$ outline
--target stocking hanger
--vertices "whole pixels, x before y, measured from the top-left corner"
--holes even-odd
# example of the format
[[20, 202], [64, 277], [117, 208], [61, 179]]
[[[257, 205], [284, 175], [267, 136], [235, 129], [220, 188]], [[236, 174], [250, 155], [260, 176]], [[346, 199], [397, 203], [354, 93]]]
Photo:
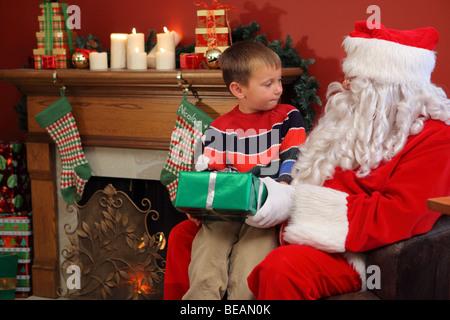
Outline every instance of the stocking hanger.
[[191, 84], [190, 84], [185, 80], [182, 77], [182, 73], [183, 72], [179, 71], [176, 77], [178, 85], [182, 90], [184, 98], [187, 98], [189, 91], [190, 90], [194, 96], [194, 97], [200, 101], [201, 101], [201, 99], [198, 94], [197, 91], [192, 88]]
[[58, 87], [61, 95], [63, 97], [65, 96], [65, 92], [66, 88], [64, 85], [65, 84], [58, 84], [57, 71], [58, 70], [54, 70], [53, 75], [53, 82], [56, 87]]

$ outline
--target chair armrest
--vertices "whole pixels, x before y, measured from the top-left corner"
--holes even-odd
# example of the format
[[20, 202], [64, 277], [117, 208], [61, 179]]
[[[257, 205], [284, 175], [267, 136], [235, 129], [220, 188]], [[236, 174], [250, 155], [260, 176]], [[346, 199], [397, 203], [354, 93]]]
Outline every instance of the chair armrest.
[[366, 266], [375, 265], [379, 267], [381, 272], [381, 284], [380, 289], [371, 289], [369, 290], [381, 299], [450, 299], [450, 216], [444, 215], [439, 218], [433, 227], [428, 233], [412, 237], [412, 238], [383, 247], [372, 250], [367, 252]]

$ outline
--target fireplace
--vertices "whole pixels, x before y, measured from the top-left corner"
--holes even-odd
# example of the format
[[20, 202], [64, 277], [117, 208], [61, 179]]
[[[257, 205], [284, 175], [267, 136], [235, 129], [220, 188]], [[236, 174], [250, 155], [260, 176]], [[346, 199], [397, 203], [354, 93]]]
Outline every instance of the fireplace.
[[[58, 292], [61, 297], [76, 299], [118, 299], [155, 300], [163, 298], [163, 286], [167, 245], [167, 236], [173, 226], [185, 218], [183, 214], [175, 210], [170, 203], [168, 193], [159, 181], [103, 177], [93, 177], [87, 184], [83, 197], [78, 204], [66, 206], [69, 215], [76, 215], [76, 221], [74, 225], [67, 223], [63, 227], [68, 242], [61, 251], [61, 287]], [[79, 279], [74, 278], [72, 274], [74, 267], [78, 268]], [[78, 286], [74, 281], [79, 281]]]
[[[66, 224], [63, 219], [74, 219], [75, 213], [67, 215], [67, 209], [64, 203], [58, 199], [58, 176], [57, 169], [59, 161], [55, 146], [45, 131], [39, 127], [33, 117], [59, 98], [59, 87], [66, 86], [66, 96], [73, 108], [72, 112], [76, 120], [84, 149], [92, 149], [94, 153], [99, 149], [116, 150], [114, 158], [107, 156], [103, 163], [109, 161], [112, 167], [117, 166], [116, 155], [126, 156], [129, 149], [139, 152], [151, 152], [161, 168], [161, 159], [165, 159], [176, 118], [176, 111], [185, 93], [185, 89], [189, 89], [188, 100], [193, 103], [214, 118], [225, 113], [235, 106], [236, 100], [228, 91], [223, 81], [220, 70], [179, 70], [161, 71], [157, 70], [135, 71], [126, 70], [104, 71], [76, 70], [41, 70], [20, 69], [16, 70], [0, 70], [0, 79], [17, 86], [22, 93], [27, 95], [28, 123], [27, 149], [28, 159], [28, 170], [30, 174], [33, 214], [33, 235], [34, 241], [32, 275], [33, 294], [37, 296], [56, 298], [63, 282], [60, 265], [65, 259], [60, 254], [66, 245], [70, 245], [64, 230], [57, 227]], [[283, 84], [290, 84], [297, 80], [303, 71], [299, 68], [282, 69]], [[152, 207], [160, 216], [157, 220], [146, 224], [150, 228], [170, 215], [158, 208], [154, 199], [149, 198]], [[112, 277], [115, 283], [123, 279], [122, 289], [131, 276], [118, 272], [108, 271], [107, 278]], [[111, 177], [129, 180], [130, 176], [123, 177], [111, 176], [102, 172], [104, 166], [95, 166], [97, 177]], [[155, 236], [155, 241], [162, 241], [158, 232], [163, 232], [166, 240], [169, 231], [161, 229], [147, 232], [149, 237]], [[120, 182], [109, 181], [94, 189], [101, 192], [110, 184], [118, 191]], [[130, 166], [128, 161], [126, 166], [120, 165], [119, 173], [125, 170], [139, 171], [138, 166]], [[82, 223], [80, 229], [77, 221], [68, 224], [86, 233]], [[156, 180], [160, 178], [150, 178], [134, 177], [132, 174], [131, 179]], [[156, 245], [158, 251], [164, 251], [162, 243]], [[141, 280], [136, 290], [144, 290]], [[92, 233], [95, 227], [95, 223], [87, 229]], [[145, 279], [136, 271], [136, 278]], [[108, 283], [104, 290], [108, 298]], [[140, 203], [146, 196], [135, 201]], [[96, 159], [89, 162], [94, 165]], [[144, 285], [150, 281], [144, 280]], [[169, 226], [176, 222], [172, 221]]]

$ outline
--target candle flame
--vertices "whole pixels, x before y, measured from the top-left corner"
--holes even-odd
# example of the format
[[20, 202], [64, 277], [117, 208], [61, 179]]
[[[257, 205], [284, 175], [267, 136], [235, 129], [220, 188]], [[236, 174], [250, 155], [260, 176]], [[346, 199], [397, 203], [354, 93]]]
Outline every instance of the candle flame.
[[164, 32], [167, 33], [170, 31], [166, 28], [168, 27], [164, 27]]
[[136, 34], [136, 29], [134, 27], [132, 30], [133, 35], [134, 34]]
[[160, 48], [160, 51], [163, 53], [167, 51], [163, 48]]
[[139, 48], [137, 46], [135, 49], [136, 54], [137, 53], [139, 52]]

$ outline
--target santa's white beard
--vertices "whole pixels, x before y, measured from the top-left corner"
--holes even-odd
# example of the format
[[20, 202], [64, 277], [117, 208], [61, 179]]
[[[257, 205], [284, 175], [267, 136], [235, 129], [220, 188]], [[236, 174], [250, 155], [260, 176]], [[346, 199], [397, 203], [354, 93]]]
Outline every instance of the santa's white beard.
[[340, 83], [335, 82], [329, 85], [327, 96], [328, 101], [322, 116], [304, 144], [300, 148], [301, 154], [292, 171], [293, 178], [293, 184], [306, 183], [317, 185], [322, 185], [326, 179], [332, 178], [336, 167], [344, 169], [357, 170], [357, 175], [361, 177], [366, 176], [383, 161], [389, 161], [403, 148], [409, 135], [418, 133], [422, 130], [424, 121], [429, 118], [444, 121], [449, 125], [450, 103], [443, 90], [431, 84], [426, 85], [419, 88], [402, 85], [386, 84], [379, 84], [363, 78], [354, 78], [349, 90], [345, 90]]

